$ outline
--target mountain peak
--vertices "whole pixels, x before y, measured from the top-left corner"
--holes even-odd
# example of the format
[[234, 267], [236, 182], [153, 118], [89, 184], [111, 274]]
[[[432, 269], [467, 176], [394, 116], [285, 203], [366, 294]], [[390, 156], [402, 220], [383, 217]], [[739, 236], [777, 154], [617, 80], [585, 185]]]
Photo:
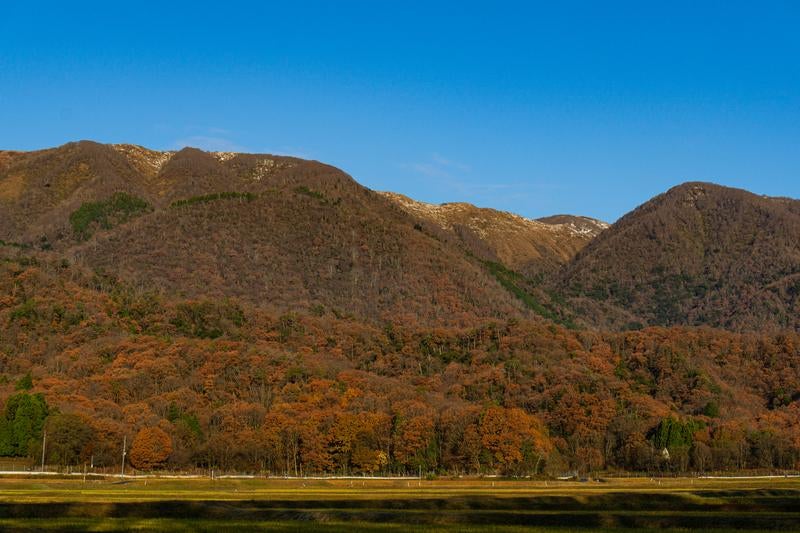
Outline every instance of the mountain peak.
[[428, 226], [430, 230], [458, 242], [472, 254], [485, 260], [502, 263], [513, 269], [531, 276], [536, 276], [553, 271], [570, 259], [586, 244], [608, 225], [583, 217], [563, 216], [557, 220], [535, 220], [511, 213], [488, 208], [481, 208], [465, 202], [434, 204], [417, 201], [401, 194], [384, 192], [380, 194], [394, 203], [409, 214]]
[[800, 327], [797, 315], [798, 300], [795, 288], [800, 275], [800, 201], [760, 196], [743, 190], [710, 183], [690, 182], [672, 188], [625, 215], [578, 254], [561, 275], [560, 288], [578, 300], [585, 309], [596, 308], [587, 314], [607, 326], [620, 320], [654, 325], [703, 324], [735, 329]]

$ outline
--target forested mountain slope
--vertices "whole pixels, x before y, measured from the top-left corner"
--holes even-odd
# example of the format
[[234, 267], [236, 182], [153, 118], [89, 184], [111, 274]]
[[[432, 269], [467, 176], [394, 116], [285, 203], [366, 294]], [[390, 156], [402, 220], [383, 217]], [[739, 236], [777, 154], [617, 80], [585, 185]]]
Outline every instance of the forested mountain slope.
[[[166, 297], [137, 290], [60, 261], [21, 256], [6, 250], [0, 263], [0, 394], [6, 408], [0, 420], [0, 454], [37, 457], [42, 427], [48, 426], [49, 463], [81, 464], [93, 456], [95, 465], [117, 467], [121, 439], [158, 428], [170, 440], [170, 454], [155, 465], [176, 468], [206, 467], [279, 473], [500, 472], [508, 473], [563, 472], [570, 469], [688, 470], [796, 467], [800, 454], [800, 338], [796, 334], [774, 335], [737, 334], [700, 328], [655, 328], [625, 333], [576, 332], [538, 322], [512, 320], [488, 321], [468, 328], [426, 328], [389, 323], [379, 326], [331, 315], [273, 314], [243, 302]], [[668, 462], [660, 452], [665, 446], [671, 451]]]
[[707, 325], [735, 330], [772, 331], [800, 328], [800, 203], [796, 200], [758, 196], [749, 192], [706, 183], [686, 183], [656, 197], [622, 218], [583, 249], [561, 273], [553, 289], [571, 298], [571, 302], [584, 322], [595, 326], [616, 328], [641, 324], [666, 325]]
[[430, 205], [364, 188], [338, 169], [317, 162], [269, 155], [148, 150], [137, 146], [79, 142], [36, 152], [0, 152], [0, 456], [38, 458], [42, 432], [48, 431], [48, 462], [116, 466], [122, 438], [160, 443], [161, 455], [140, 446], [130, 456], [136, 468], [216, 468], [277, 473], [556, 473], [605, 469], [688, 471], [793, 468], [800, 466], [800, 343], [797, 295], [800, 291], [800, 203], [702, 183], [680, 185], [636, 209], [609, 228], [596, 220], [559, 214], [537, 221], [465, 204]]
[[472, 254], [484, 260], [500, 263], [509, 268], [528, 277], [542, 279], [554, 273], [609, 225], [587, 217], [560, 215], [533, 220], [510, 213], [484, 208], [464, 203], [450, 203], [435, 205], [417, 201], [396, 193], [381, 193], [406, 211], [432, 232], [458, 243]]
[[379, 322], [389, 317], [439, 324], [466, 324], [478, 318], [539, 315], [580, 327], [623, 329], [649, 325], [707, 325], [735, 330], [798, 329], [800, 278], [800, 201], [766, 197], [702, 182], [680, 185], [637, 208], [610, 227], [590, 218], [561, 215], [535, 220], [466, 204], [427, 205], [394, 193], [374, 193], [339, 170], [317, 162], [263, 154], [211, 153], [189, 148], [174, 152], [159, 152], [132, 145], [105, 145], [84, 141], [38, 152], [0, 152], [0, 241], [6, 245], [52, 252], [100, 272], [153, 291], [196, 297], [235, 297], [274, 311], [306, 310], [356, 316]]
[[85, 141], [38, 152], [17, 153], [5, 152], [0, 160], [0, 239], [8, 244], [55, 252], [98, 271], [153, 290], [193, 296], [236, 297], [272, 310], [313, 309], [380, 320], [387, 316], [404, 316], [411, 320], [458, 323], [481, 317], [526, 316], [527, 310], [475, 259], [469, 257], [458, 247], [416, 228], [414, 219], [381, 196], [361, 186], [340, 170], [317, 162], [266, 155], [203, 152], [189, 148], [176, 152], [157, 152], [130, 145], [103, 145]]

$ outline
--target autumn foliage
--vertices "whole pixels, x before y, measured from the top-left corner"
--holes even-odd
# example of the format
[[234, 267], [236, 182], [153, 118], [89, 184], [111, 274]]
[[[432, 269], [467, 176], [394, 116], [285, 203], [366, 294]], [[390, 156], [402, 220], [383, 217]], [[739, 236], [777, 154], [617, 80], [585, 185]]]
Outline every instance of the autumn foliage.
[[[467, 327], [431, 328], [400, 320], [377, 325], [328, 314], [272, 314], [247, 305], [223, 300], [203, 303], [139, 291], [95, 277], [74, 266], [12, 257], [0, 263], [0, 401], [4, 407], [5, 455], [34, 455], [24, 444], [40, 442], [44, 415], [54, 437], [71, 441], [53, 448], [52, 460], [64, 465], [80, 464], [92, 457], [97, 467], [118, 468], [123, 436], [136, 435], [128, 458], [135, 468], [208, 468], [280, 474], [498, 473], [520, 475], [601, 470], [660, 471], [797, 469], [800, 452], [800, 338], [796, 333], [742, 334], [702, 328], [652, 328], [622, 333], [574, 331], [543, 322], [500, 320]], [[46, 409], [21, 409], [36, 398], [46, 401]]]
[[151, 470], [163, 466], [172, 452], [172, 439], [166, 432], [157, 427], [144, 427], [136, 435], [132, 443], [129, 457], [131, 465], [142, 470]]
[[538, 464], [543, 460], [552, 447], [543, 424], [535, 417], [518, 408], [506, 409], [499, 407], [491, 407], [484, 413], [480, 426], [481, 444], [488, 453], [490, 465], [497, 466], [500, 470], [511, 471], [517, 469], [536, 472]]

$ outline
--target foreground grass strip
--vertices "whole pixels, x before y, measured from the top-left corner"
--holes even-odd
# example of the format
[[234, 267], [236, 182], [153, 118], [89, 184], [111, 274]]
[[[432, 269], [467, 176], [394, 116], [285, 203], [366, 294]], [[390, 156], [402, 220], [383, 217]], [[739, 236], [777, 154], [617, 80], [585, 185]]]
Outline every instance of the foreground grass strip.
[[[259, 522], [236, 520], [211, 520], [131, 519], [84, 519], [64, 518], [55, 520], [49, 519], [35, 519], [21, 520], [0, 518], [0, 530], [11, 532], [50, 531], [80, 532], [87, 531], [106, 532], [119, 531], [160, 532], [293, 532], [310, 531], [310, 524], [287, 521]], [[416, 526], [405, 524], [376, 524], [360, 522], [313, 523], [313, 530], [326, 533], [353, 532], [361, 533], [380, 532], [426, 533], [432, 531], [474, 533], [487, 531], [486, 527], [476, 526]], [[570, 533], [584, 531], [586, 529], [537, 527], [533, 526], [494, 526], [487, 530], [500, 533]], [[644, 528], [600, 528], [591, 530], [598, 533], [614, 532], [643, 533], [653, 530]], [[716, 532], [733, 531], [740, 533], [761, 533], [771, 530], [755, 529], [737, 529], [733, 530], [717, 529]], [[666, 533], [685, 533], [686, 529], [661, 529]]]
[[430, 481], [355, 480], [321, 481], [274, 479], [231, 480], [91, 480], [84, 483], [74, 479], [44, 480], [22, 479], [0, 479], [0, 531], [53, 531], [298, 531], [310, 528], [321, 531], [571, 531], [629, 531], [662, 529], [668, 531], [796, 531], [800, 525], [800, 482], [794, 480], [745, 481], [731, 482], [687, 480], [616, 480], [607, 484], [567, 484], [539, 481], [444, 480]]
[[493, 509], [490, 501], [482, 508], [439, 509], [435, 507], [418, 507], [415, 502], [391, 501], [368, 504], [362, 507], [348, 507], [348, 502], [331, 502], [326, 506], [319, 502], [219, 501], [165, 501], [152, 502], [91, 504], [87, 503], [66, 503], [0, 504], [0, 515], [6, 519], [35, 520], [46, 518], [58, 521], [66, 518], [103, 520], [108, 519], [174, 520], [181, 521], [191, 516], [196, 520], [223, 520], [259, 522], [289, 522], [309, 524], [356, 523], [440, 527], [461, 526], [465, 527], [528, 526], [595, 529], [610, 528], [630, 528], [702, 530], [727, 529], [794, 530], [800, 522], [800, 513], [766, 509], [750, 512], [731, 509], [685, 510], [635, 510], [617, 509], [609, 511], [565, 509]]

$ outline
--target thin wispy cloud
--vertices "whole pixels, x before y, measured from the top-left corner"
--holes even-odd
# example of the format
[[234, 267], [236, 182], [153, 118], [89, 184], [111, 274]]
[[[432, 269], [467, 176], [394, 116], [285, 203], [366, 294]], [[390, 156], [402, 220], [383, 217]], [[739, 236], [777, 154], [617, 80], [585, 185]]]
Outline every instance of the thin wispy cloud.
[[562, 184], [557, 184], [550, 180], [513, 180], [507, 181], [475, 171], [471, 165], [450, 158], [436, 151], [424, 160], [399, 166], [429, 180], [429, 190], [436, 190], [436, 201], [465, 201], [482, 206], [487, 206], [519, 212], [519, 205], [534, 205], [550, 195], [553, 190], [562, 188]]
[[451, 179], [461, 174], [471, 172], [471, 166], [453, 160], [434, 152], [427, 160], [419, 162], [410, 163], [402, 166], [428, 177], [442, 179]]
[[433, 178], [449, 178], [452, 176], [446, 170], [435, 164], [429, 163], [413, 163], [405, 166], [416, 172], [425, 176]]
[[473, 168], [469, 164], [452, 159], [435, 151], [424, 161], [407, 164], [401, 166], [426, 177], [436, 179], [440, 184], [451, 190], [456, 197], [471, 199], [479, 195], [514, 190], [518, 185], [506, 183], [488, 182], [472, 175]]
[[233, 132], [229, 129], [217, 127], [209, 127], [206, 131], [210, 134], [226, 137], [233, 135]]
[[470, 172], [471, 168], [470, 166], [447, 158], [437, 153], [433, 153], [431, 157], [432, 161], [440, 167], [445, 168], [449, 168], [457, 170], [464, 172]]

